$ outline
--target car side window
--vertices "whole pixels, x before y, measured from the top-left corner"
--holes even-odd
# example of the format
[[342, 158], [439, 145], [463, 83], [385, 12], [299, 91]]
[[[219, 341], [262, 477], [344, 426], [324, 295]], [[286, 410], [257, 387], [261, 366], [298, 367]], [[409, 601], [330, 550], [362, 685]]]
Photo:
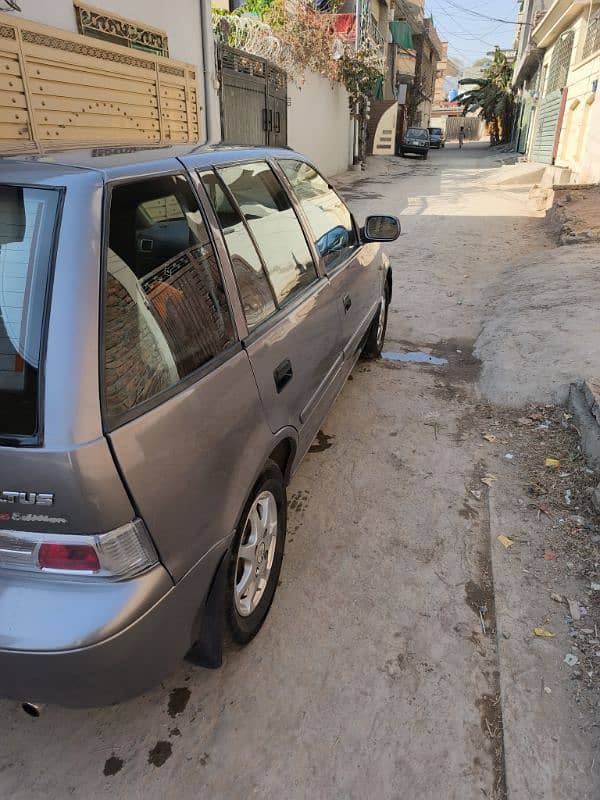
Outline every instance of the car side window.
[[220, 176], [237, 203], [256, 242], [279, 305], [295, 296], [318, 278], [314, 262], [301, 226], [287, 194], [268, 164], [264, 162], [256, 162], [224, 167], [217, 170]]
[[239, 211], [232, 204], [218, 176], [211, 170], [198, 173], [220, 224], [229, 254], [238, 287], [247, 324], [250, 331], [277, 310], [270, 285], [259, 256]]
[[295, 160], [282, 159], [278, 162], [286, 176], [307, 218], [313, 232], [316, 247], [323, 259], [326, 270], [331, 270], [348, 258], [357, 245], [357, 239], [350, 212], [344, 202], [315, 169], [306, 163]]
[[119, 184], [113, 187], [110, 205], [106, 262], [104, 329], [104, 387], [106, 411], [110, 418], [115, 418], [177, 383], [227, 348], [234, 340], [234, 332], [216, 256], [196, 200], [184, 176], [166, 176]]

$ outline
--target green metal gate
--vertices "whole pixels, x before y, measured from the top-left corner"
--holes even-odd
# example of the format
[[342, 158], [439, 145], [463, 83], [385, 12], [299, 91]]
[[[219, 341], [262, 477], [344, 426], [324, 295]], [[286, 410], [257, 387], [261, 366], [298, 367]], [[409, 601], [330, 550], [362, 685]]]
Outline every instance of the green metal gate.
[[527, 142], [533, 107], [532, 98], [528, 95], [523, 98], [519, 114], [516, 132], [516, 136], [515, 140], [517, 152], [524, 154], [526, 152]]
[[562, 35], [559, 41], [555, 44], [550, 64], [545, 95], [540, 102], [538, 113], [536, 130], [532, 155], [534, 161], [551, 165], [554, 161], [556, 140], [560, 133], [559, 126], [563, 104], [563, 90], [566, 85], [573, 46], [574, 32], [568, 31]]

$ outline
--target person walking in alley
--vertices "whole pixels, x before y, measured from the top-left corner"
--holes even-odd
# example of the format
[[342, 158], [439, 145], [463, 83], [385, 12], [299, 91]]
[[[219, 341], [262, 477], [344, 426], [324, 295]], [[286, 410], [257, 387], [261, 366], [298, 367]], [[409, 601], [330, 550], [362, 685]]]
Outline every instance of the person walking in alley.
[[464, 126], [461, 126], [459, 130], [458, 137], [459, 149], [462, 149], [464, 141], [465, 131]]

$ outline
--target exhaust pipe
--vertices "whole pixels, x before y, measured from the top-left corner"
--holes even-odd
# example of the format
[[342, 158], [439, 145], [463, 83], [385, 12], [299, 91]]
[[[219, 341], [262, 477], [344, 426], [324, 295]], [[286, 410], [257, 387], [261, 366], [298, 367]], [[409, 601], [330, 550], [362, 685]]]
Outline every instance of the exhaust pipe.
[[21, 707], [24, 712], [30, 716], [34, 718], [39, 718], [44, 710], [45, 706], [44, 704], [40, 704], [29, 702], [23, 702]]

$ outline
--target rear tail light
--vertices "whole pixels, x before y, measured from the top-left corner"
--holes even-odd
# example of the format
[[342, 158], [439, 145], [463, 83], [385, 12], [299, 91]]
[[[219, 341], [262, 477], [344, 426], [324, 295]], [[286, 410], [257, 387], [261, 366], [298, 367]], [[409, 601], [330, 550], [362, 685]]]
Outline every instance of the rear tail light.
[[0, 531], [0, 568], [20, 570], [35, 573], [81, 576], [94, 576], [104, 578], [122, 579], [131, 577], [158, 563], [158, 557], [143, 522], [138, 519], [107, 533], [96, 535], [67, 535], [13, 531]]
[[52, 543], [41, 543], [38, 552], [38, 564], [41, 569], [47, 569], [71, 571], [83, 571], [96, 573], [100, 572], [100, 562], [95, 548], [91, 545]]

